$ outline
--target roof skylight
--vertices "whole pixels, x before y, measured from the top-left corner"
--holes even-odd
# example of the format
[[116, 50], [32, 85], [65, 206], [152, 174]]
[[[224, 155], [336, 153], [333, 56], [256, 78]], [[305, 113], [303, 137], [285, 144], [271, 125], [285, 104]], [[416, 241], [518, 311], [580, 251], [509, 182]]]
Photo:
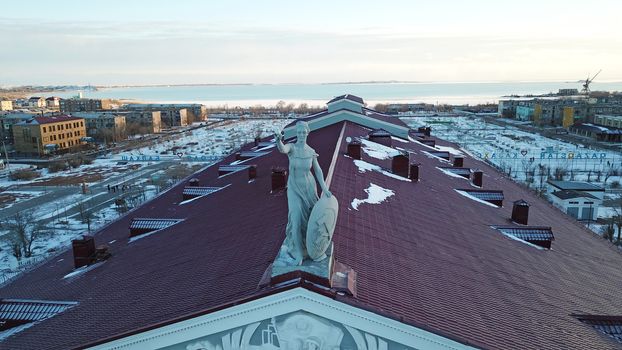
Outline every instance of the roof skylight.
[[56, 301], [30, 300], [18, 299], [2, 299], [0, 302], [0, 340], [29, 327], [36, 322], [52, 317], [60, 313], [77, 304], [76, 302]]
[[532, 244], [542, 248], [549, 249], [551, 248], [551, 243], [554, 239], [552, 231], [550, 227], [532, 227], [496, 226], [495, 228], [503, 234], [513, 239], [514, 239]]
[[622, 316], [577, 316], [578, 319], [585, 324], [589, 325], [601, 332], [609, 336], [619, 343], [622, 343]]

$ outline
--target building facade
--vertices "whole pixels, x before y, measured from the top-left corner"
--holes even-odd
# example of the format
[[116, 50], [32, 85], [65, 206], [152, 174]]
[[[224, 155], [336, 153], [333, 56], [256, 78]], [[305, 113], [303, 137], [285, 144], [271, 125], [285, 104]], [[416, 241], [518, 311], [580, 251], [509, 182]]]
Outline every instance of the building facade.
[[207, 111], [205, 106], [201, 104], [127, 104], [124, 108], [134, 111], [138, 111], [142, 110], [147, 111], [161, 111], [161, 119], [163, 126], [172, 127], [185, 126], [194, 122], [204, 121], [207, 120]]
[[9, 111], [13, 110], [13, 102], [12, 100], [0, 98], [0, 111]]
[[72, 116], [83, 118], [85, 121], [86, 131], [86, 135], [93, 138], [98, 141], [108, 142], [117, 142], [125, 139], [127, 135], [126, 126], [126, 117], [122, 114], [114, 112], [77, 112], [72, 114]]
[[42, 108], [46, 107], [46, 103], [44, 98], [42, 97], [33, 97], [35, 96], [28, 98], [28, 107], [33, 108]]
[[13, 125], [13, 132], [14, 146], [16, 151], [23, 154], [36, 155], [42, 155], [57, 151], [65, 151], [78, 146], [82, 144], [82, 138], [86, 137], [86, 132], [84, 119], [70, 116], [51, 116], [47, 117], [35, 117], [27, 121], [21, 122]]
[[52, 109], [58, 109], [60, 105], [60, 100], [62, 100], [58, 97], [52, 96], [45, 99], [46, 103], [46, 107]]
[[596, 115], [594, 119], [594, 124], [602, 126], [604, 126], [622, 129], [622, 115]]
[[85, 112], [89, 112], [110, 109], [110, 100], [104, 99], [98, 99], [76, 98], [69, 99], [61, 99], [59, 102], [60, 113]]
[[161, 111], [146, 111], [136, 110], [123, 112], [126, 119], [126, 127], [128, 135], [137, 134], [141, 134], [158, 133], [162, 131]]

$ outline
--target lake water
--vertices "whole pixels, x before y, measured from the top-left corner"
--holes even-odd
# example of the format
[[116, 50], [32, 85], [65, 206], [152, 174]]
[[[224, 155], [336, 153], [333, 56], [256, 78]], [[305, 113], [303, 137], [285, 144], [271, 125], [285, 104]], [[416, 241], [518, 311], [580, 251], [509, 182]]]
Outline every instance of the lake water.
[[[96, 91], [83, 91], [83, 97], [125, 99], [146, 102], [185, 102], [201, 103], [211, 106], [226, 105], [230, 107], [239, 106], [249, 106], [257, 104], [274, 105], [280, 100], [290, 103], [307, 103], [311, 105], [323, 105], [333, 97], [348, 93], [360, 96], [370, 105], [381, 102], [415, 102], [459, 104], [473, 104], [498, 101], [502, 96], [509, 95], [540, 94], [555, 92], [559, 89], [574, 88], [581, 89], [581, 83], [573, 82], [514, 82], [512, 83], [381, 83], [359, 84], [273, 84], [173, 86], [107, 88]], [[591, 85], [592, 90], [622, 91], [622, 82], [596, 82]], [[77, 94], [76, 90], [59, 94], [60, 97], [69, 97]]]

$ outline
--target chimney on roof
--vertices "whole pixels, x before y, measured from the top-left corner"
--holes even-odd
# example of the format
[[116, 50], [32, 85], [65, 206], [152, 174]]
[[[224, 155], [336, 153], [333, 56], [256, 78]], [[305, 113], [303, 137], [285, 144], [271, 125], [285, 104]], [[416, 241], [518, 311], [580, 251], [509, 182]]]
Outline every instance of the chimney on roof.
[[254, 145], [257, 146], [258, 146], [261, 141], [261, 138], [258, 136], [254, 138]]
[[473, 179], [473, 183], [475, 186], [482, 187], [483, 183], [483, 172], [480, 170], [475, 170], [473, 173], [472, 177]]
[[347, 155], [352, 158], [355, 159], [360, 160], [361, 158], [361, 142], [356, 140], [352, 140], [354, 141], [349, 142], [347, 146]]
[[199, 187], [200, 183], [199, 179], [197, 178], [193, 178], [189, 180], [188, 185], [188, 186], [193, 187]]
[[378, 130], [374, 130], [368, 134], [368, 137], [370, 141], [384, 145], [388, 147], [392, 147], [392, 141], [391, 134], [388, 132], [382, 129], [376, 129]]
[[418, 182], [419, 180], [419, 168], [420, 164], [410, 164], [409, 174], [409, 178], [414, 182]]
[[80, 238], [72, 240], [72, 245], [74, 260], [74, 264], [75, 268], [77, 268], [91, 264], [94, 260], [96, 251], [94, 238], [91, 236], [87, 236], [85, 235]]
[[394, 156], [392, 160], [392, 172], [397, 175], [408, 178], [409, 173], [409, 158], [408, 154], [404, 154], [400, 153], [400, 154]]
[[418, 130], [419, 133], [423, 133], [426, 136], [431, 136], [431, 127], [419, 127]]
[[272, 168], [271, 181], [272, 186], [272, 190], [271, 190], [273, 193], [279, 191], [283, 189], [285, 189], [287, 182], [287, 176], [288, 176], [286, 168], [276, 167]]
[[453, 166], [456, 167], [463, 167], [464, 161], [464, 157], [460, 156], [455, 156], [453, 162]]
[[525, 201], [521, 199], [514, 202], [513, 205], [512, 214], [511, 219], [515, 222], [519, 224], [526, 225], [528, 224], [529, 204]]

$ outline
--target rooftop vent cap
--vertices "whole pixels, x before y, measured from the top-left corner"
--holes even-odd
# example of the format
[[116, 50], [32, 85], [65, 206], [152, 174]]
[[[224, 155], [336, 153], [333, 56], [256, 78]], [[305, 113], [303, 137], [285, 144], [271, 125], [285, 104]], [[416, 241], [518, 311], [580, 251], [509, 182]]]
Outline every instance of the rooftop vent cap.
[[288, 174], [286, 169], [281, 167], [273, 167], [271, 175], [271, 189], [272, 193], [277, 192], [286, 188]]
[[419, 133], [423, 133], [426, 136], [431, 136], [431, 127], [427, 126], [429, 127], [419, 127], [418, 130]]
[[456, 167], [463, 167], [464, 161], [464, 157], [460, 156], [455, 156], [453, 160], [453, 166]]
[[397, 155], [395, 155], [392, 159], [392, 172], [397, 175], [407, 178], [408, 178], [409, 174], [409, 158], [408, 154], [405, 154], [401, 153]]
[[528, 225], [529, 204], [525, 201], [521, 199], [514, 202], [513, 205], [512, 214], [511, 219], [516, 223], [524, 225]]
[[347, 155], [352, 158], [355, 159], [360, 160], [361, 158], [361, 142], [357, 140], [353, 140], [348, 143], [347, 148]]
[[419, 170], [420, 164], [416, 163], [412, 163], [414, 164], [410, 164], [409, 174], [409, 178], [414, 182], [418, 182], [419, 180]]
[[483, 185], [483, 172], [480, 170], [474, 170], [472, 174], [473, 183], [475, 186], [482, 187]]
[[199, 179], [197, 178], [193, 178], [189, 180], [188, 185], [188, 186], [193, 187], [198, 187], [200, 183]]
[[392, 147], [392, 141], [391, 134], [388, 132], [382, 129], [376, 129], [369, 133], [368, 137], [370, 141], [384, 145], [388, 147]]

